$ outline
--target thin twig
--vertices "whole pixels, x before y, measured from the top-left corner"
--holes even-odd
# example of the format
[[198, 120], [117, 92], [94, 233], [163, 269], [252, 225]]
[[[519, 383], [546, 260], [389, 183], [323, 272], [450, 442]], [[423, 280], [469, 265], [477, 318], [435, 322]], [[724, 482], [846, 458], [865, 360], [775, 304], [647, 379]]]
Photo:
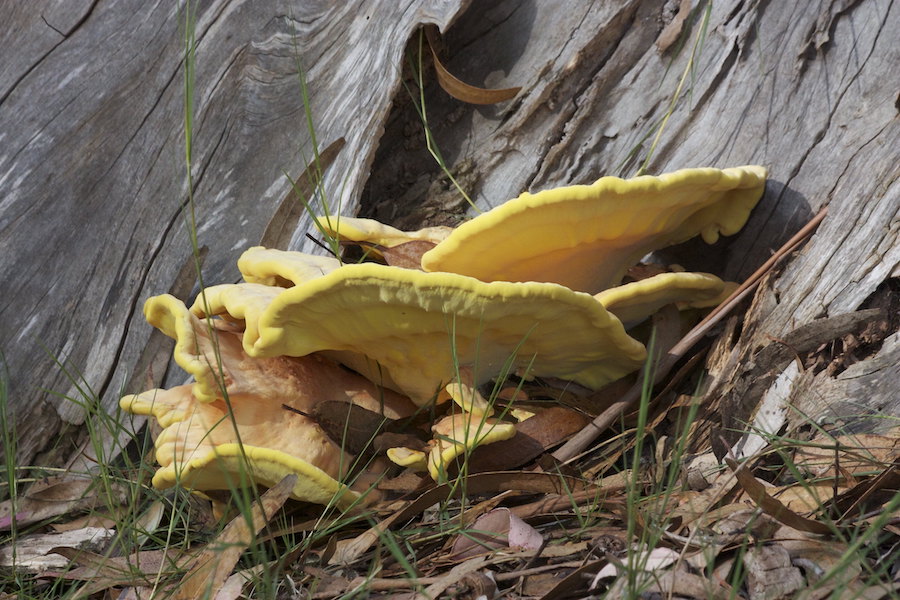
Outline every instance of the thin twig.
[[[758, 269], [733, 293], [687, 334], [664, 356], [660, 360], [655, 370], [654, 384], [659, 383], [682, 357], [759, 284], [763, 276], [801, 244], [803, 240], [812, 234], [827, 214], [827, 207], [823, 207], [814, 217]], [[558, 461], [564, 463], [569, 461], [584, 450], [604, 431], [617, 420], [628, 407], [640, 398], [643, 382], [638, 380], [620, 399], [611, 405], [561, 447], [551, 454]]]

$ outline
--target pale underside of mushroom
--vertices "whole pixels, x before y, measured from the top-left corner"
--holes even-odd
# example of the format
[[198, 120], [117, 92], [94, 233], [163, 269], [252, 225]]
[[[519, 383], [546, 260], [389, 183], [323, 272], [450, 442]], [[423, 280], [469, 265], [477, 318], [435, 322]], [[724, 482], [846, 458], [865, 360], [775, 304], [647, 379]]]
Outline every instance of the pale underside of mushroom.
[[199, 491], [239, 489], [250, 484], [273, 486], [287, 474], [297, 473], [298, 481], [292, 493], [295, 499], [327, 505], [340, 491], [339, 505], [347, 505], [359, 497], [337, 480], [348, 471], [353, 459], [323, 434], [309, 418], [283, 410], [280, 404], [261, 402], [256, 398], [234, 397], [230, 409], [223, 399], [200, 404], [191, 394], [190, 386], [185, 385], [166, 390], [150, 390], [141, 394], [121, 398], [121, 408], [137, 414], [155, 416], [163, 428], [155, 443], [157, 461], [160, 466], [153, 478], [153, 486], [163, 489], [178, 485]]
[[180, 484], [200, 490], [230, 489], [243, 478], [269, 487], [288, 473], [297, 473], [299, 477], [293, 496], [304, 501], [327, 503], [338, 491], [346, 491], [339, 503], [349, 503], [357, 497], [338, 482], [349, 472], [354, 460], [310, 418], [294, 411], [309, 413], [319, 402], [330, 401], [353, 403], [392, 419], [409, 416], [416, 408], [407, 398], [378, 386], [322, 356], [253, 358], [244, 353], [239, 332], [218, 330], [190, 313], [182, 302], [168, 295], [149, 299], [147, 312], [165, 331], [176, 336], [175, 359], [197, 378], [196, 383], [167, 390], [153, 390], [121, 399], [123, 410], [156, 417], [163, 429], [156, 441], [156, 457], [161, 466], [153, 481], [158, 488]]

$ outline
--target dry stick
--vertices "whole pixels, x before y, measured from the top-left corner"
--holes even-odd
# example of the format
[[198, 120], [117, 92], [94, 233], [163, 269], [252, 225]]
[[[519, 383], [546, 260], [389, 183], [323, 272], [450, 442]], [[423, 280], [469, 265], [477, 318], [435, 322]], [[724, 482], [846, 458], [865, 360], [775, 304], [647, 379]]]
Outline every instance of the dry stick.
[[[810, 221], [774, 254], [733, 293], [687, 334], [664, 356], [660, 360], [655, 370], [654, 385], [662, 380], [679, 360], [714, 326], [755, 288], [766, 273], [786, 256], [797, 248], [803, 240], [811, 234], [827, 214], [827, 207], [823, 207]], [[644, 384], [639, 380], [617, 401], [611, 405], [561, 447], [551, 454], [560, 463], [567, 462], [587, 448], [598, 436], [617, 420], [626, 409], [640, 397]]]

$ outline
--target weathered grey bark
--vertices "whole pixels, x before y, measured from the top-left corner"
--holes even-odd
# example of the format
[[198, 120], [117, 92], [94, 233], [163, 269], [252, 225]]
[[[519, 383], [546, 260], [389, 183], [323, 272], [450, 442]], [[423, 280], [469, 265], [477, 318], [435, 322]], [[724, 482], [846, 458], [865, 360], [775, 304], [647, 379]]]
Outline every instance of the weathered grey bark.
[[[322, 144], [342, 136], [348, 141], [323, 182], [345, 214], [364, 213], [401, 225], [458, 218], [465, 206], [426, 152], [420, 124], [401, 85], [405, 47], [420, 22], [436, 22], [446, 33], [448, 68], [477, 86], [523, 88], [516, 99], [500, 107], [468, 107], [444, 95], [433, 82], [425, 88], [428, 121], [453, 173], [481, 207], [496, 205], [522, 191], [593, 180], [604, 174], [632, 175], [645, 160], [651, 174], [691, 166], [768, 165], [772, 181], [744, 232], [709, 249], [690, 244], [680, 255], [688, 267], [711, 270], [735, 279], [746, 275], [820, 207], [829, 204], [831, 214], [811, 241], [759, 295], [735, 351], [749, 357], [766, 336], [778, 337], [811, 320], [856, 310], [885, 279], [900, 276], [897, 92], [890, 74], [900, 57], [893, 33], [900, 25], [900, 7], [888, 0], [781, 3], [695, 0], [680, 41], [663, 51], [656, 44], [679, 3], [630, 0], [596, 3], [529, 1], [472, 3], [409, 0], [405, 2], [210, 2], [198, 14], [194, 177], [200, 244], [210, 247], [203, 273], [207, 282], [233, 281], [238, 253], [255, 242], [289, 185], [282, 173], [299, 174], [311, 152], [296, 72], [297, 59], [306, 68], [317, 135]], [[132, 392], [163, 380], [162, 367], [136, 369], [151, 332], [139, 313], [145, 297], [169, 290], [191, 253], [180, 210], [185, 205], [180, 15], [172, 3], [121, 2], [75, 5], [61, 2], [20, 9], [3, 6], [9, 27], [0, 39], [0, 53], [13, 57], [0, 73], [0, 274], [5, 290], [0, 307], [0, 345], [9, 366], [22, 461], [34, 461], [66, 423], [79, 425], [81, 410], [40, 389], [78, 395], [41, 346], [65, 360], [110, 407], [127, 380]], [[897, 343], [896, 334], [869, 363], [880, 365], [866, 380], [867, 393], [896, 399]], [[308, 249], [305, 220], [298, 224], [291, 247]], [[855, 393], [853, 387], [826, 382], [830, 389]]]

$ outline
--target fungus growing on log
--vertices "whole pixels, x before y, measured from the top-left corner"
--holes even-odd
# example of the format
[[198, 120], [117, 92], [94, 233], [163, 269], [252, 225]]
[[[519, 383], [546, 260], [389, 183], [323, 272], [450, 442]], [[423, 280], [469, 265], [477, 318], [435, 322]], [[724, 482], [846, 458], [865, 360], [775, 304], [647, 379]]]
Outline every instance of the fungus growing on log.
[[451, 272], [470, 276], [483, 281], [527, 281], [554, 282], [578, 291], [597, 293], [619, 284], [627, 268], [650, 252], [701, 235], [706, 243], [714, 243], [720, 235], [733, 235], [745, 224], [751, 210], [763, 194], [767, 170], [759, 165], [721, 169], [709, 168], [685, 169], [658, 176], [641, 176], [630, 179], [604, 177], [591, 185], [576, 185], [521, 195], [460, 225], [444, 240], [422, 256], [422, 267], [429, 272]]
[[445, 391], [462, 410], [461, 412], [455, 410], [432, 425], [433, 438], [422, 450], [404, 447], [389, 448], [386, 453], [389, 459], [399, 465], [418, 471], [427, 471], [436, 482], [446, 478], [451, 465], [458, 456], [467, 454], [479, 446], [510, 439], [517, 433], [514, 424], [490, 417], [494, 412], [493, 407], [481, 395], [473, 384], [474, 375], [471, 368], [464, 367], [459, 370], [453, 382], [446, 386]]
[[317, 219], [322, 223], [325, 233], [336, 236], [342, 240], [356, 242], [366, 242], [377, 247], [391, 248], [403, 244], [415, 241], [422, 241], [437, 244], [445, 239], [452, 232], [452, 228], [443, 226], [427, 227], [416, 231], [406, 232], [371, 219], [340, 216], [322, 216]]
[[286, 289], [278, 288], [265, 309], [249, 311], [240, 288], [250, 284], [222, 285], [208, 290], [206, 308], [198, 300], [191, 309], [198, 316], [227, 313], [234, 317], [258, 315], [256, 326], [248, 322], [242, 345], [249, 356], [303, 356], [320, 351], [374, 380], [403, 393], [422, 406], [455, 376], [454, 364], [472, 367], [476, 384], [497, 375], [512, 355], [516, 356], [512, 369], [528, 367], [530, 375], [566, 378], [591, 388], [600, 387], [639, 368], [647, 354], [643, 345], [627, 335], [620, 321], [592, 297], [555, 284], [539, 283], [482, 282], [452, 273], [429, 273], [375, 264], [346, 265], [320, 277]]
[[683, 308], [702, 308], [720, 299], [724, 291], [733, 289], [716, 276], [704, 273], [682, 272], [660, 273], [648, 278], [607, 289], [593, 296], [608, 310], [614, 314], [628, 327], [645, 320], [667, 304], [676, 304]]
[[740, 229], [764, 190], [766, 169], [752, 166], [729, 169], [688, 169], [656, 177], [603, 178], [592, 184], [523, 195], [458, 227], [404, 232], [368, 219], [324, 219], [342, 239], [368, 243], [376, 253], [412, 244], [417, 248], [407, 253], [412, 269], [370, 263], [342, 265], [337, 259], [256, 247], [246, 251], [237, 263], [246, 282], [208, 287], [189, 310], [171, 295], [151, 298], [144, 307], [148, 321], [176, 339], [175, 360], [197, 380], [193, 385], [123, 397], [121, 407], [136, 413], [156, 416], [165, 429], [156, 442], [160, 469], [153, 481], [159, 488], [182, 483], [200, 490], [227, 487], [246, 465], [254, 482], [271, 486], [289, 472], [300, 475], [294, 497], [324, 504], [337, 494], [344, 507], [357, 497], [340, 482], [352, 459], [309, 414], [317, 401], [351, 402], [392, 419], [410, 415], [418, 407], [452, 398], [461, 407], [431, 425], [434, 436], [426, 448], [390, 448], [387, 455], [398, 464], [427, 470], [435, 480], [443, 478], [456, 458], [480, 445], [512, 438], [516, 426], [492, 417], [492, 405], [477, 393], [477, 385], [505, 372], [565, 379], [595, 390], [640, 368], [646, 357], [646, 348], [626, 333], [622, 323], [636, 324], [666, 305], [705, 306], [721, 298], [728, 286], [715, 276], [701, 273], [664, 273], [616, 287], [629, 267], [649, 252], [701, 234], [709, 244]]
[[282, 406], [308, 413], [316, 403], [331, 401], [353, 403], [392, 419], [408, 416], [416, 409], [406, 397], [377, 387], [366, 379], [321, 356], [252, 358], [244, 354], [239, 332], [215, 330], [189, 312], [181, 301], [167, 295], [150, 298], [144, 306], [149, 321], [176, 340], [175, 358], [178, 363], [196, 378], [196, 383], [167, 390], [152, 390], [120, 399], [123, 410], [156, 417], [163, 429], [156, 441], [156, 456], [160, 466], [152, 481], [156, 487], [164, 488], [179, 484], [199, 490], [228, 489], [236, 484], [243, 469], [259, 484], [272, 486], [290, 472], [300, 476], [292, 496], [301, 500], [326, 504], [338, 491], [345, 490], [338, 503], [348, 504], [357, 497], [339, 482], [353, 462], [338, 442], [331, 440], [315, 421]]

